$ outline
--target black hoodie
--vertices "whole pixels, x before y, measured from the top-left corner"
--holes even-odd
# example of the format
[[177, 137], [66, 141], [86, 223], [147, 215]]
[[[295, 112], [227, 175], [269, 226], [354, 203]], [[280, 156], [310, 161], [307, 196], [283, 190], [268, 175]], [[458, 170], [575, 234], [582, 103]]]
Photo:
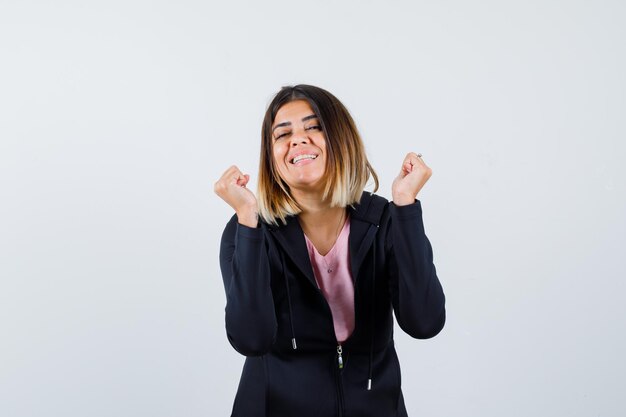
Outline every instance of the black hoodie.
[[401, 208], [379, 196], [364, 191], [359, 204], [348, 208], [351, 222], [349, 240], [350, 263], [355, 289], [355, 327], [351, 336], [340, 345], [336, 341], [331, 311], [315, 280], [302, 230], [296, 217], [289, 217], [286, 225], [274, 226], [261, 222], [256, 229], [239, 224], [235, 215], [227, 224], [221, 240], [220, 263], [226, 294], [226, 332], [231, 345], [246, 358], [233, 408], [232, 417], [328, 417], [332, 416], [371, 417], [407, 416], [401, 389], [400, 369], [393, 341], [393, 310], [400, 327], [413, 338], [426, 339], [437, 335], [445, 323], [445, 297], [434, 266], [432, 249], [424, 230], [420, 200]]

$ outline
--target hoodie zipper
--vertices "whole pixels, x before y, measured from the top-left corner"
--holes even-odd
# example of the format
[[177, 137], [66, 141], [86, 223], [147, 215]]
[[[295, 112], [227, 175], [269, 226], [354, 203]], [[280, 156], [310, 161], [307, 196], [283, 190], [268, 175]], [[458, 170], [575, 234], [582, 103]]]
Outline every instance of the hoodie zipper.
[[343, 349], [341, 343], [338, 343], [336, 350], [337, 354], [336, 384], [337, 384], [338, 407], [337, 414], [340, 417], [344, 415], [344, 402], [343, 385], [342, 376], [344, 364], [343, 355]]
[[337, 353], [338, 369], [342, 370], [344, 365], [343, 360], [342, 352], [343, 354], [343, 352], [341, 344], [339, 343], [337, 347]]
[[[336, 377], [336, 389], [338, 401], [338, 406], [337, 415], [341, 417], [345, 414], [344, 407], [344, 399], [342, 375], [344, 366], [343, 348], [340, 342], [337, 340], [336, 353], [337, 367], [335, 371]], [[331, 309], [324, 295], [318, 285], [316, 285], [316, 290], [326, 306], [326, 308], [330, 318], [330, 323], [334, 328], [334, 323]], [[355, 309], [356, 311], [356, 284], [355, 287]]]

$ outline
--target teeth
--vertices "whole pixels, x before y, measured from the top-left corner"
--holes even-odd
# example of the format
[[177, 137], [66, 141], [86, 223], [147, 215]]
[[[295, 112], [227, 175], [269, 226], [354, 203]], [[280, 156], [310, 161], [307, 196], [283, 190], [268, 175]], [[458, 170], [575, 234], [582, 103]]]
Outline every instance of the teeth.
[[300, 155], [294, 158], [293, 157], [292, 163], [294, 164], [304, 159], [316, 159], [317, 157], [317, 155], [309, 154], [302, 154], [304, 155]]

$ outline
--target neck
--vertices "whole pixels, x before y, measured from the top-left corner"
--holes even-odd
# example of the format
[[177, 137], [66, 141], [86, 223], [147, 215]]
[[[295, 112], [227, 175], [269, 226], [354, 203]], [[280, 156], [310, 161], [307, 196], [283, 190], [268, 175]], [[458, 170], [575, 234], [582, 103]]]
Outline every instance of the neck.
[[298, 216], [300, 224], [304, 232], [309, 236], [315, 235], [320, 236], [326, 236], [329, 238], [335, 238], [345, 219], [346, 211], [345, 207], [331, 207], [329, 199], [324, 200], [321, 196], [316, 193], [292, 193], [292, 194], [302, 209], [302, 211]]

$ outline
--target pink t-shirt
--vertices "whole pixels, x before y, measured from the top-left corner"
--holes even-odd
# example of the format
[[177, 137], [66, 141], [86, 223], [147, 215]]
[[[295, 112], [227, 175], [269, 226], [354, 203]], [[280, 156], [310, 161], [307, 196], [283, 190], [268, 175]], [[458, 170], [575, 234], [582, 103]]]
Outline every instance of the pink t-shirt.
[[354, 309], [354, 287], [350, 267], [348, 241], [350, 229], [350, 221], [348, 217], [333, 247], [325, 256], [321, 256], [310, 240], [304, 235], [317, 284], [329, 304], [333, 318], [335, 334], [338, 342], [343, 342], [348, 338], [354, 329], [355, 314]]

